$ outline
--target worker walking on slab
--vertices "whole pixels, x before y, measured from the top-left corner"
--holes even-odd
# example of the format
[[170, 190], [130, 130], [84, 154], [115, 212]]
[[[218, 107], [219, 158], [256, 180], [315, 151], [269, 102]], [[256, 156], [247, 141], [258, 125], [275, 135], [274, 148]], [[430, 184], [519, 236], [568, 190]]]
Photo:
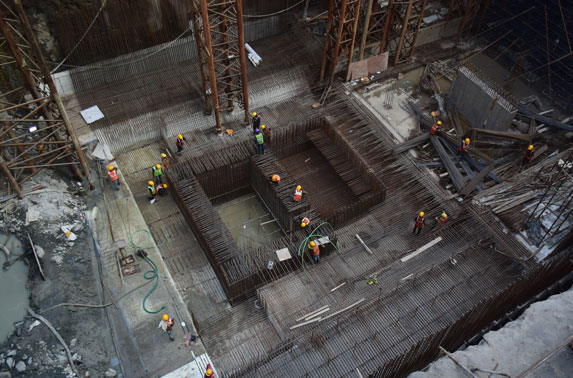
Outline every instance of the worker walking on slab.
[[117, 169], [112, 165], [111, 164], [108, 168], [108, 174], [113, 185], [116, 190], [119, 190], [120, 181], [119, 178], [117, 171]]
[[158, 184], [160, 185], [156, 185], [156, 191], [158, 195], [163, 196], [167, 194], [167, 188], [168, 188], [167, 184]]
[[271, 138], [271, 132], [270, 127], [266, 126], [267, 125], [262, 125], [261, 128], [263, 135], [265, 139], [265, 142], [269, 144], [270, 146]]
[[302, 217], [301, 223], [301, 227], [304, 228], [308, 226], [311, 222], [309, 218], [308, 217], [304, 217], [303, 219]]
[[211, 364], [207, 364], [206, 371], [204, 377], [205, 378], [215, 378], [215, 375], [213, 370]]
[[431, 135], [435, 135], [438, 131], [439, 126], [441, 126], [442, 122], [438, 120], [432, 127], [431, 126], [430, 133]]
[[312, 252], [312, 257], [315, 264], [317, 264], [319, 263], [320, 255], [320, 249], [316, 242], [315, 241], [311, 241], [308, 246], [308, 247]]
[[469, 138], [465, 138], [462, 142], [458, 149], [458, 156], [462, 156], [469, 151], [470, 140]]
[[273, 174], [271, 177], [271, 182], [275, 183], [276, 184], [280, 184], [281, 179], [279, 175], [277, 174]]
[[252, 115], [252, 123], [253, 131], [256, 135], [258, 129], [260, 128], [260, 124], [261, 120], [260, 114], [258, 114], [255, 112], [253, 112]]
[[437, 217], [436, 216], [437, 226], [443, 226], [446, 222], [448, 220], [448, 216], [446, 212], [444, 210], [440, 216], [441, 217]]
[[522, 165], [526, 165], [530, 163], [533, 159], [534, 157], [534, 147], [533, 145], [529, 145], [526, 152], [525, 153], [522, 163]]
[[307, 193], [301, 189], [303, 188], [299, 185], [298, 184], [293, 195], [291, 195], [291, 200], [294, 202], [299, 202], [302, 200], [302, 196]]
[[176, 142], [177, 152], [176, 154], [179, 155], [182, 151], [186, 141], [182, 134], [178, 134]]
[[163, 167], [167, 169], [168, 167], [169, 169], [170, 161], [170, 157], [168, 157], [166, 153], [161, 153], [162, 163]]
[[158, 326], [158, 328], [160, 328], [170, 336], [171, 341], [174, 341], [174, 338], [172, 334], [172, 330], [174, 323], [173, 319], [169, 318], [168, 314], [164, 314]]
[[257, 153], [260, 154], [264, 154], [264, 137], [259, 129], [257, 129], [256, 132], [255, 141], [257, 148]]
[[149, 196], [148, 198], [152, 204], [153, 203], [157, 200], [156, 199], [157, 191], [155, 185], [156, 184], [152, 181], [148, 181], [148, 190]]
[[156, 164], [156, 165], [152, 167], [152, 171], [154, 178], [156, 184], [162, 184], [162, 167], [160, 164]]
[[418, 216], [414, 218], [415, 223], [414, 228], [412, 233], [416, 233], [418, 236], [421, 232], [423, 227], [424, 227], [425, 223], [424, 215], [425, 215], [423, 211], [419, 212]]

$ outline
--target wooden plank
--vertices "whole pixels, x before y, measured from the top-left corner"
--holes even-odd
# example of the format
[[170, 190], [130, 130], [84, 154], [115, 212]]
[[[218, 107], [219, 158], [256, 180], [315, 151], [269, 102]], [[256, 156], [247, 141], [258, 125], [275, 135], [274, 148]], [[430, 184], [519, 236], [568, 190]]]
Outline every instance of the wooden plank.
[[441, 236], [419, 248], [415, 251], [411, 253], [400, 259], [401, 262], [405, 262], [416, 256], [426, 250], [430, 248], [441, 241], [442, 241], [442, 237]]
[[468, 195], [473, 191], [480, 181], [484, 179], [489, 173], [489, 172], [493, 167], [493, 163], [490, 163], [488, 166], [481, 170], [478, 174], [474, 176], [470, 182], [464, 186], [460, 192], [462, 196], [466, 196]]
[[465, 184], [464, 180], [451, 158], [448, 155], [439, 139], [435, 136], [431, 136], [430, 139], [440, 158], [444, 164], [457, 191], [459, 192]]
[[392, 153], [394, 155], [396, 155], [412, 148], [423, 143], [428, 140], [430, 135], [428, 132], [425, 132], [415, 137], [403, 143], [402, 143], [395, 147]]

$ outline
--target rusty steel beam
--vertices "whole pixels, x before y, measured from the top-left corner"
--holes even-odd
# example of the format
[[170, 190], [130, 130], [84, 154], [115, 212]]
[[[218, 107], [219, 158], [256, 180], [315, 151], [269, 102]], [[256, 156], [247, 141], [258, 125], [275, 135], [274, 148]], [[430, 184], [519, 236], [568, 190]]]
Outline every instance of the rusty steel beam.
[[200, 17], [200, 12], [197, 6], [197, 1], [191, 1], [191, 17], [193, 25], [196, 44], [200, 67], [200, 73], [201, 77], [203, 94], [205, 101], [204, 113], [208, 115], [212, 114], [212, 104], [209, 74], [209, 66], [208, 61], [205, 55], [205, 46], [203, 29]]
[[[385, 27], [387, 10], [391, 1], [386, 5], [382, 6], [379, 1], [369, 0], [366, 8], [365, 15], [361, 30], [361, 40], [358, 57], [358, 60], [363, 60], [366, 49], [380, 44], [380, 41], [383, 39]], [[373, 54], [382, 54], [383, 48], [378, 51], [374, 51]]]
[[198, 48], [207, 58], [200, 62], [202, 69], [202, 78], [207, 102], [211, 100], [215, 113], [217, 134], [222, 134], [223, 130], [221, 115], [223, 109], [232, 111], [238, 103], [244, 110], [246, 124], [250, 122], [246, 65], [246, 57], [244, 49], [244, 40], [242, 6], [242, 0], [193, 0], [192, 12], [194, 16], [192, 17]]
[[400, 2], [395, 4], [393, 8], [395, 22], [394, 31], [400, 31], [394, 54], [394, 64], [396, 65], [410, 61], [413, 54], [426, 3], [426, 0], [411, 0], [408, 2]]
[[353, 60], [354, 52], [354, 47], [359, 17], [361, 0], [329, 0], [329, 7], [326, 36], [320, 75], [320, 82], [325, 80], [332, 81], [340, 56], [346, 56], [347, 61], [346, 74], [348, 71], [349, 67]]

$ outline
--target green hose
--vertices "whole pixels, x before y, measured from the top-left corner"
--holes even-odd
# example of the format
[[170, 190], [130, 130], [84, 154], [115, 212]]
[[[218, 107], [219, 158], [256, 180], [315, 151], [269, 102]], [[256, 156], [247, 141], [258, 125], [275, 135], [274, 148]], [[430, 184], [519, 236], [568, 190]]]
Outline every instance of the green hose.
[[[142, 255], [146, 261], [152, 268], [152, 270], [149, 270], [144, 273], [144, 279], [149, 280], [155, 279], [156, 281], [153, 286], [145, 296], [142, 303], [142, 307], [145, 312], [151, 314], [155, 314], [163, 310], [167, 307], [164, 304], [162, 307], [155, 311], [148, 310], [146, 306], [146, 302], [149, 297], [154, 291], [157, 287], [159, 283], [158, 269], [157, 266], [151, 258], [146, 254]], [[133, 238], [137, 233], [144, 232], [147, 236], [147, 240], [152, 239], [151, 233], [146, 229], [139, 229], [129, 235], [129, 243], [130, 247], [137, 249], [141, 249], [159, 247], [163, 245], [167, 240], [166, 238], [161, 244], [157, 245], [138, 245], [133, 242]]]
[[[304, 252], [305, 248], [308, 243], [308, 240], [314, 237], [325, 237], [325, 235], [317, 234], [316, 233], [319, 228], [323, 225], [327, 224], [335, 235], [335, 231], [333, 227], [330, 223], [326, 222], [322, 222], [322, 223], [315, 227], [313, 231], [302, 241], [299, 247], [298, 253], [301, 257], [301, 263], [303, 267], [303, 271], [307, 277], [308, 278], [306, 271], [304, 260]], [[329, 237], [329, 243], [333, 245], [339, 254], [340, 254], [340, 250], [338, 246], [332, 242]]]

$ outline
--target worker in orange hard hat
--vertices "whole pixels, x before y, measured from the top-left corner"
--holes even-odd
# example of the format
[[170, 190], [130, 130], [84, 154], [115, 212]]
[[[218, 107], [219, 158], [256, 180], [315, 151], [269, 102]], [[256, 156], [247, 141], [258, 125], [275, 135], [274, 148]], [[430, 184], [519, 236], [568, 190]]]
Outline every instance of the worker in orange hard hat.
[[281, 179], [279, 175], [277, 174], [273, 174], [271, 177], [271, 181], [276, 184], [280, 184]]
[[158, 328], [160, 328], [170, 336], [171, 341], [174, 341], [174, 338], [172, 334], [172, 330], [174, 323], [173, 319], [172, 319], [167, 315], [169, 314], [164, 314], [158, 326]]
[[299, 185], [298, 184], [293, 195], [291, 195], [291, 200], [294, 202], [298, 202], [302, 200], [302, 195], [307, 193], [301, 189], [303, 188]]
[[461, 156], [469, 150], [470, 140], [470, 138], [465, 138], [461, 143], [458, 149], [458, 156]]
[[430, 133], [431, 135], [435, 135], [437, 132], [440, 125], [441, 127], [442, 122], [438, 120], [432, 127], [431, 126]]
[[530, 163], [533, 160], [534, 156], [534, 147], [533, 145], [529, 145], [523, 159], [523, 165]]
[[114, 165], [110, 165], [108, 168], [108, 174], [113, 185], [116, 190], [120, 190], [119, 189], [120, 182], [116, 167]]
[[308, 226], [311, 222], [309, 218], [308, 217], [304, 217], [301, 221], [301, 227], [304, 228]]
[[253, 131], [256, 135], [257, 131], [255, 130], [260, 129], [261, 118], [261, 114], [256, 114], [258, 113], [254, 112], [252, 114], [252, 123]]
[[185, 144], [186, 140], [182, 134], [178, 134], [176, 142], [177, 152], [177, 153], [175, 154], [180, 155], [181, 151], [182, 151]]
[[165, 153], [161, 153], [162, 163], [163, 167], [167, 169], [168, 167], [169, 169], [170, 161], [170, 157]]
[[418, 236], [421, 232], [423, 227], [424, 227], [425, 223], [424, 215], [425, 215], [423, 211], [419, 212], [418, 216], [414, 218], [415, 223], [414, 228], [412, 233], [416, 233]]
[[215, 375], [212, 367], [211, 364], [207, 364], [206, 371], [204, 377], [205, 378], [215, 378]]
[[311, 241], [308, 246], [308, 247], [312, 252], [312, 256], [313, 260], [317, 265], [319, 262], [320, 255], [320, 251], [319, 247], [315, 241]]
[[162, 167], [160, 164], [156, 164], [156, 165], [152, 167], [152, 171], [154, 178], [156, 184], [162, 184]]

